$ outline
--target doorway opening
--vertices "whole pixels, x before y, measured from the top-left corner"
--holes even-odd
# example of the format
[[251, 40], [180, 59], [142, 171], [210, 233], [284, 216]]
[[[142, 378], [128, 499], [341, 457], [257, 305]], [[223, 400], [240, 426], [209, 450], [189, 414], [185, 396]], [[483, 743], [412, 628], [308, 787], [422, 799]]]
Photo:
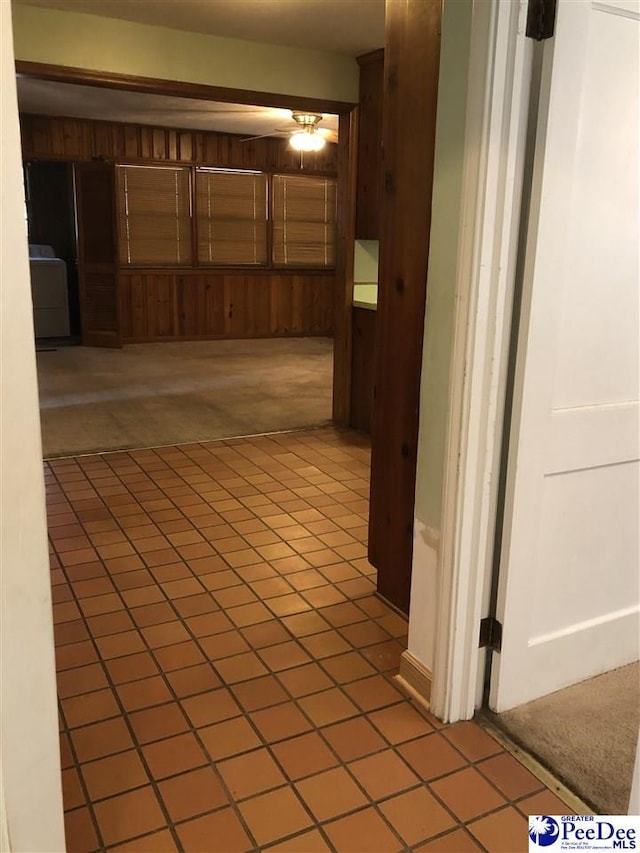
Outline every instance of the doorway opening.
[[37, 348], [41, 350], [56, 346], [65, 346], [79, 343], [81, 334], [80, 317], [80, 301], [77, 265], [76, 221], [72, 163], [67, 161], [31, 160], [24, 163], [24, 178], [34, 319], [34, 326]]
[[[287, 146], [291, 110], [224, 101], [181, 96], [87, 86], [61, 70], [59, 79], [40, 79], [33, 69], [18, 78], [32, 254], [54, 254], [48, 266], [41, 257], [32, 259], [33, 281], [56, 268], [66, 300], [55, 315], [67, 318], [57, 326], [43, 326], [39, 301], [34, 298], [45, 456], [187, 442], [324, 425], [332, 421], [335, 326], [338, 270], [337, 115], [326, 111], [334, 104], [317, 104], [328, 139], [321, 152], [293, 152]], [[67, 352], [66, 345], [81, 342], [84, 347]], [[55, 290], [48, 280], [39, 289]]]

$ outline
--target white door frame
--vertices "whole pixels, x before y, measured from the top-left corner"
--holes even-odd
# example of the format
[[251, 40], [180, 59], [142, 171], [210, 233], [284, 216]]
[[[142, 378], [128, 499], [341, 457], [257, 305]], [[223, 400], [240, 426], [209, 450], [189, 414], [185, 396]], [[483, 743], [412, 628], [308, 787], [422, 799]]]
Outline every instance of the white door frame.
[[443, 497], [441, 544], [438, 571], [437, 616], [431, 701], [431, 711], [447, 722], [470, 718], [481, 699], [485, 655], [478, 648], [479, 623], [488, 606], [493, 554], [495, 519], [502, 445], [502, 428], [519, 232], [528, 119], [533, 42], [525, 38], [527, 0], [474, 0], [464, 164], [461, 234], [457, 263], [456, 300]]

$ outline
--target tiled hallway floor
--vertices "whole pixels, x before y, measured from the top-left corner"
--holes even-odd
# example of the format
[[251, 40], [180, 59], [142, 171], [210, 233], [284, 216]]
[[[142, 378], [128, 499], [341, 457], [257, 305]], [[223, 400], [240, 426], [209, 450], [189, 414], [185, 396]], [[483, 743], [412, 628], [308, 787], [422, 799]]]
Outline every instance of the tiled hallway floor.
[[238, 440], [55, 460], [46, 464], [67, 841], [69, 851], [172, 851], [233, 853], [237, 851], [408, 851], [516, 853], [527, 849], [526, 813], [567, 813], [567, 807], [474, 722], [445, 727], [404, 696], [392, 681], [406, 640], [406, 623], [374, 596], [373, 572], [366, 559], [369, 449], [364, 439], [351, 433], [327, 429]]

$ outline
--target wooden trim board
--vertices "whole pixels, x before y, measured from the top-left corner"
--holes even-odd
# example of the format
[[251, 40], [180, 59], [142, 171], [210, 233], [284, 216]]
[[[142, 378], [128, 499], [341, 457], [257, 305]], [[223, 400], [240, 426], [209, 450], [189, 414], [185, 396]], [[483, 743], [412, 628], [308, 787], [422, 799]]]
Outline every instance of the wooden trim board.
[[17, 60], [15, 64], [17, 74], [44, 80], [124, 90], [147, 94], [156, 94], [221, 102], [292, 109], [307, 109], [319, 112], [338, 114], [348, 113], [355, 105], [353, 103], [231, 88], [108, 72], [94, 71], [75, 67]]
[[407, 692], [421, 705], [429, 711], [430, 705], [432, 674], [424, 665], [406, 649], [401, 655], [399, 672], [395, 679], [399, 685]]

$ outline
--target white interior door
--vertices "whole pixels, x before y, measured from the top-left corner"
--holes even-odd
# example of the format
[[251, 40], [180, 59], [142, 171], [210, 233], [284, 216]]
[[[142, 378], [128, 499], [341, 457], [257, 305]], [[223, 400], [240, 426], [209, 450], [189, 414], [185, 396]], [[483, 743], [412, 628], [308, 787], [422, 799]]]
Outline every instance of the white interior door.
[[532, 207], [525, 265], [525, 287], [519, 345], [497, 614], [503, 625], [503, 651], [494, 657], [489, 705], [499, 712], [639, 658], [639, 331], [638, 194], [640, 31], [640, 3], [621, 0], [559, 0], [555, 37], [546, 43], [534, 170]]

